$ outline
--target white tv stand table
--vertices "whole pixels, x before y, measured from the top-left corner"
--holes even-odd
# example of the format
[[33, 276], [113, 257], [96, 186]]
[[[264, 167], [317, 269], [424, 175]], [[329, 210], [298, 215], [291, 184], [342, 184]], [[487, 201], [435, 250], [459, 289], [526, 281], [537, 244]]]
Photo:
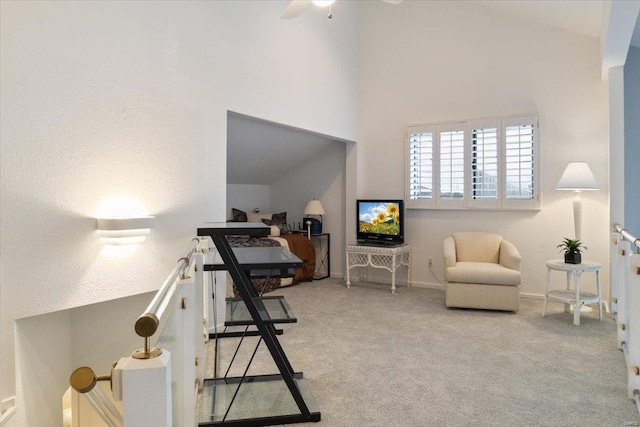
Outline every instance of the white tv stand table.
[[[407, 286], [410, 286], [411, 260], [411, 245], [405, 244], [394, 246], [381, 246], [354, 244], [348, 244], [346, 248], [346, 287], [350, 288], [350, 269], [354, 267], [364, 267], [371, 266], [375, 268], [384, 268], [392, 273], [391, 291], [395, 295], [396, 287], [395, 282], [396, 270], [402, 266], [407, 266]], [[365, 271], [365, 281], [366, 279], [366, 268]]]

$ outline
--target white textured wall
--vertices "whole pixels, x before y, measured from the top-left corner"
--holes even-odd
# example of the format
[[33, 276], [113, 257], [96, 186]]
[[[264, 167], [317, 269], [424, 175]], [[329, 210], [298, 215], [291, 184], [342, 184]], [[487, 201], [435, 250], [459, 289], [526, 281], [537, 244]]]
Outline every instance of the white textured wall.
[[[356, 64], [357, 41], [356, 6], [350, 2], [334, 7], [334, 20], [329, 23], [323, 13], [309, 11], [293, 22], [278, 19], [287, 2], [11, 2], [0, 2], [1, 78], [1, 260], [3, 397], [14, 395], [14, 320], [142, 293], [157, 289], [193, 236], [196, 227], [202, 220], [226, 220], [226, 127], [227, 109], [351, 140], [355, 139], [357, 103]], [[158, 216], [156, 226], [145, 244], [124, 254], [111, 252], [98, 241], [94, 218], [109, 199], [122, 193], [134, 198], [139, 209]], [[8, 425], [26, 425], [22, 406]], [[79, 330], [63, 316], [52, 327]], [[19, 391], [33, 394], [37, 385], [27, 381]], [[52, 352], [65, 354], [69, 347], [64, 339]], [[38, 334], [38, 328], [28, 328], [29, 334]], [[25, 404], [19, 394], [18, 405]]]
[[[69, 311], [61, 311], [23, 319], [16, 321], [16, 362], [18, 366], [16, 384], [18, 400], [18, 407], [15, 415], [10, 420], [8, 426], [24, 427], [41, 426], [62, 426], [62, 396], [69, 386], [68, 382], [71, 373], [77, 366], [73, 366], [69, 351], [72, 341], [71, 315]], [[103, 372], [108, 373], [110, 366], [109, 364]]]
[[[584, 257], [608, 265], [608, 187], [607, 82], [600, 80], [599, 40], [527, 22], [486, 10], [469, 2], [404, 2], [401, 7], [387, 8], [380, 2], [367, 2], [363, 7], [359, 70], [361, 121], [358, 142], [358, 195], [362, 197], [396, 197], [404, 194], [403, 143], [405, 126], [413, 124], [539, 112], [541, 116], [541, 171], [542, 210], [525, 212], [408, 210], [406, 234], [414, 250], [412, 280], [423, 283], [436, 283], [428, 271], [426, 257], [433, 257], [436, 272], [443, 277], [442, 240], [452, 232], [469, 230], [498, 231], [519, 248], [524, 259], [522, 293], [543, 295], [546, 277], [545, 260], [560, 257], [555, 247], [564, 237], [573, 235], [572, 200], [571, 193], [555, 191], [555, 186], [568, 161], [583, 160], [589, 162], [602, 191], [584, 193], [583, 239], [589, 248]], [[585, 278], [585, 282], [593, 286], [593, 277]]]

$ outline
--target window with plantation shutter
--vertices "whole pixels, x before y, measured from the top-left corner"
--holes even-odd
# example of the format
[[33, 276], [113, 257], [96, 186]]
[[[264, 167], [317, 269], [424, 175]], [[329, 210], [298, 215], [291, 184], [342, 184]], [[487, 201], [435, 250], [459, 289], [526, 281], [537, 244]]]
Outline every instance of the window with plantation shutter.
[[448, 126], [439, 126], [439, 161], [440, 165], [439, 176], [439, 205], [447, 204], [451, 206], [456, 202], [462, 202], [465, 197], [465, 148], [464, 138], [465, 132], [461, 129], [452, 129]]
[[469, 122], [470, 132], [470, 199], [469, 203], [470, 207], [499, 207], [499, 191], [500, 187], [499, 172], [499, 120], [485, 120]]
[[409, 177], [407, 191], [408, 201], [420, 201], [423, 207], [432, 205], [434, 194], [434, 135], [435, 127], [421, 127], [417, 128], [409, 128], [407, 133], [408, 143], [408, 153], [407, 164], [409, 172]]
[[538, 148], [537, 146], [538, 120], [536, 116], [510, 118], [504, 120], [505, 146], [504, 179], [505, 191], [503, 195], [503, 205], [507, 207], [515, 207], [519, 206], [528, 207], [537, 205], [538, 193], [536, 160]]
[[538, 140], [538, 115], [472, 120], [461, 122], [415, 126], [407, 128], [406, 158], [407, 162], [406, 174], [408, 178], [406, 188], [407, 208], [437, 208], [538, 209], [540, 205], [539, 195]]

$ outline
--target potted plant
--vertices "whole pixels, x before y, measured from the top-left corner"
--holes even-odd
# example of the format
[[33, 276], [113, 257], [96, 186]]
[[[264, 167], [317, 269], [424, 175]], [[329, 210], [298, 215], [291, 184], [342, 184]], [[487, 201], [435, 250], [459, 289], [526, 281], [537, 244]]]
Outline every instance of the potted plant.
[[564, 252], [564, 257], [565, 263], [576, 264], [581, 264], [581, 251], [589, 249], [578, 239], [573, 239], [565, 238], [561, 244], [556, 247], [560, 249], [560, 252]]

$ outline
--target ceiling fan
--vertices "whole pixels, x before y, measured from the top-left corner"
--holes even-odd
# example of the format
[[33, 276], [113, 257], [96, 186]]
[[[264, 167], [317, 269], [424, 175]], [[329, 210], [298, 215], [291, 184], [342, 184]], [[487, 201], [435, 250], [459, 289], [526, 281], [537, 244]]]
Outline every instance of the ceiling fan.
[[[309, 4], [312, 3], [320, 7], [330, 7], [335, 0], [292, 0], [281, 15], [281, 19], [290, 19], [298, 17]], [[384, 2], [395, 5], [402, 3], [403, 0], [380, 0]], [[329, 11], [328, 18], [331, 19], [332, 17], [331, 11]]]

